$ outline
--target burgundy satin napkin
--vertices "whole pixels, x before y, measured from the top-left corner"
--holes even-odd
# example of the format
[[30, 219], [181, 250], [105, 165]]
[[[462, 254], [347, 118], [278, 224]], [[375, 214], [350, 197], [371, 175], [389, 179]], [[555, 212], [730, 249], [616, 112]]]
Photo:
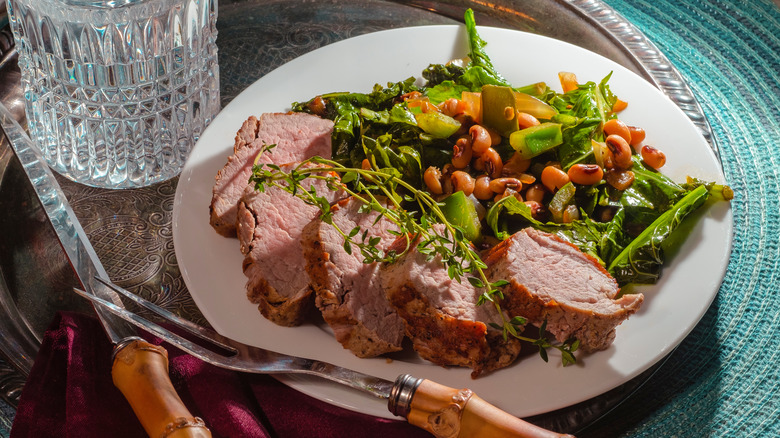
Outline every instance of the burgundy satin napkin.
[[[21, 397], [10, 435], [11, 438], [77, 437], [81, 438], [104, 437], [146, 437], [145, 433], [122, 395], [113, 385], [111, 378], [111, 346], [96, 318], [78, 313], [62, 312], [57, 315], [46, 333]], [[327, 438], [374, 438], [391, 437], [430, 438], [429, 434], [402, 421], [386, 420], [342, 409], [314, 399], [289, 388], [268, 376], [232, 372], [205, 363], [164, 344], [168, 348], [171, 379], [181, 398], [193, 414], [204, 419], [215, 437], [290, 438], [306, 437]], [[160, 344], [161, 340], [147, 336], [149, 342]]]

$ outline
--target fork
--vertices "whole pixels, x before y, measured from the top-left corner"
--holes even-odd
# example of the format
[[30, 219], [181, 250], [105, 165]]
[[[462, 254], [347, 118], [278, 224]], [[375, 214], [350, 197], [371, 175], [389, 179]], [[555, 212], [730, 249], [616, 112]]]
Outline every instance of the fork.
[[123, 319], [166, 341], [171, 345], [207, 363], [234, 371], [265, 374], [304, 374], [316, 376], [348, 386], [378, 398], [387, 400], [389, 411], [396, 416], [403, 417], [411, 424], [426, 430], [438, 438], [475, 437], [537, 437], [541, 438], [560, 437], [572, 437], [544, 429], [522, 420], [488, 403], [468, 389], [456, 389], [403, 373], [393, 382], [321, 361], [283, 354], [244, 344], [182, 318], [102, 278], [96, 279], [123, 296], [205, 342], [208, 346], [195, 343], [149, 320], [111, 302], [74, 287], [76, 293], [103, 307]]

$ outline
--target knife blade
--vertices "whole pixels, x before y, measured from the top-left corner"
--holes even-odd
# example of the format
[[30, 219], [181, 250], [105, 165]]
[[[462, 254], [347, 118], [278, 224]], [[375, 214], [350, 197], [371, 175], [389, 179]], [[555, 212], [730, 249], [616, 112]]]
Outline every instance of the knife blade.
[[[147, 433], [152, 437], [211, 437], [210, 433], [201, 419], [192, 415], [177, 395], [168, 375], [167, 351], [162, 347], [150, 344], [138, 336], [135, 327], [100, 306], [93, 306], [104, 331], [114, 346], [112, 372], [113, 381], [127, 399]], [[111, 281], [66, 197], [41, 153], [7, 108], [0, 102], [0, 124], [11, 147], [21, 164], [48, 218], [72, 267], [84, 289], [89, 293], [122, 307], [122, 302], [117, 294], [97, 279]]]

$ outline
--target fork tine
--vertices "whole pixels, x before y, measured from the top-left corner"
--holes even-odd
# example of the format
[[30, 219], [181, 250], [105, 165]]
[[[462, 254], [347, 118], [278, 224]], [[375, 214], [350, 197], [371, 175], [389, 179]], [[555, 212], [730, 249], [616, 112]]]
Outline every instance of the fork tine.
[[[96, 304], [103, 306], [121, 318], [146, 331], [164, 340], [190, 354], [206, 362], [211, 363], [220, 361], [223, 355], [196, 344], [180, 336], [175, 334], [153, 322], [137, 315], [108, 301], [77, 288], [73, 288], [74, 292]], [[237, 351], [228, 345], [226, 348], [234, 352]]]
[[94, 278], [109, 288], [148, 310], [162, 317], [166, 320], [194, 335], [217, 346], [232, 351], [236, 350], [226, 342], [227, 338], [208, 328], [204, 327], [182, 318], [163, 308], [143, 298], [124, 289], [109, 281], [100, 277]]

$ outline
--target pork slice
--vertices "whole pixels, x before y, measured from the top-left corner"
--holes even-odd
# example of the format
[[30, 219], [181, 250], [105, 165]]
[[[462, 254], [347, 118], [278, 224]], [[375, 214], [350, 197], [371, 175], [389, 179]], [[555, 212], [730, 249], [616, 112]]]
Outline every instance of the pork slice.
[[[515, 360], [520, 350], [521, 342], [511, 337], [504, 340], [502, 331], [491, 328], [488, 323], [501, 323], [501, 317], [495, 307], [488, 304], [477, 305], [481, 291], [475, 288], [463, 277], [460, 282], [449, 278], [440, 256], [430, 259], [414, 247], [394, 263], [387, 264], [381, 268], [381, 278], [388, 300], [405, 322], [406, 334], [413, 342], [413, 347], [422, 358], [443, 366], [462, 366], [472, 368], [472, 378], [484, 372], [506, 367]], [[401, 249], [405, 244], [403, 236], [394, 243], [394, 248]]]
[[[259, 310], [266, 318], [279, 325], [292, 326], [301, 324], [314, 307], [313, 291], [306, 274], [301, 237], [303, 228], [320, 213], [319, 208], [308, 204], [284, 190], [276, 187], [266, 187], [264, 192], [255, 191], [253, 187], [247, 187], [238, 205], [237, 233], [241, 250], [244, 255], [243, 270], [248, 279], [246, 287], [249, 300], [258, 305]], [[307, 190], [313, 186], [319, 195], [325, 197], [330, 203], [345, 197], [343, 190], [331, 191], [321, 179], [306, 179], [302, 183]], [[295, 165], [291, 164], [280, 167], [287, 171]]]
[[245, 121], [235, 136], [234, 154], [229, 157], [227, 163], [216, 175], [210, 207], [210, 224], [220, 234], [227, 237], [234, 237], [236, 232], [237, 205], [247, 186], [252, 172], [252, 167], [263, 145], [277, 144], [271, 151], [262, 154], [258, 162], [265, 163], [282, 164], [301, 161], [314, 156], [331, 158], [331, 135], [333, 127], [332, 121], [303, 113], [266, 113], [257, 118], [251, 117]]
[[594, 258], [583, 253], [575, 246], [553, 235], [530, 228], [526, 228], [516, 233], [490, 250], [485, 259], [488, 266], [486, 273], [492, 282], [501, 279], [509, 282], [504, 291], [505, 299], [501, 306], [513, 316], [522, 316], [538, 328], [546, 320], [546, 329], [562, 342], [574, 337], [580, 341], [581, 349], [586, 352], [605, 349], [613, 342], [617, 326], [640, 308], [644, 298], [642, 294], [627, 294], [615, 299], [620, 290], [617, 283]]
[[[344, 248], [344, 239], [333, 226], [324, 222], [318, 217], [304, 228], [302, 240], [304, 255], [307, 261], [306, 269], [316, 294], [316, 304], [340, 343], [359, 357], [372, 357], [385, 353], [401, 350], [404, 333], [403, 321], [388, 303], [378, 277], [379, 263], [363, 263], [364, 257], [354, 245], [351, 255]], [[379, 237], [377, 248], [385, 252], [396, 237], [388, 231], [397, 229], [396, 225], [376, 211], [361, 212], [361, 207], [365, 205], [359, 198], [349, 197], [332, 206], [332, 222], [347, 234], [356, 227], [367, 232], [367, 238]]]

